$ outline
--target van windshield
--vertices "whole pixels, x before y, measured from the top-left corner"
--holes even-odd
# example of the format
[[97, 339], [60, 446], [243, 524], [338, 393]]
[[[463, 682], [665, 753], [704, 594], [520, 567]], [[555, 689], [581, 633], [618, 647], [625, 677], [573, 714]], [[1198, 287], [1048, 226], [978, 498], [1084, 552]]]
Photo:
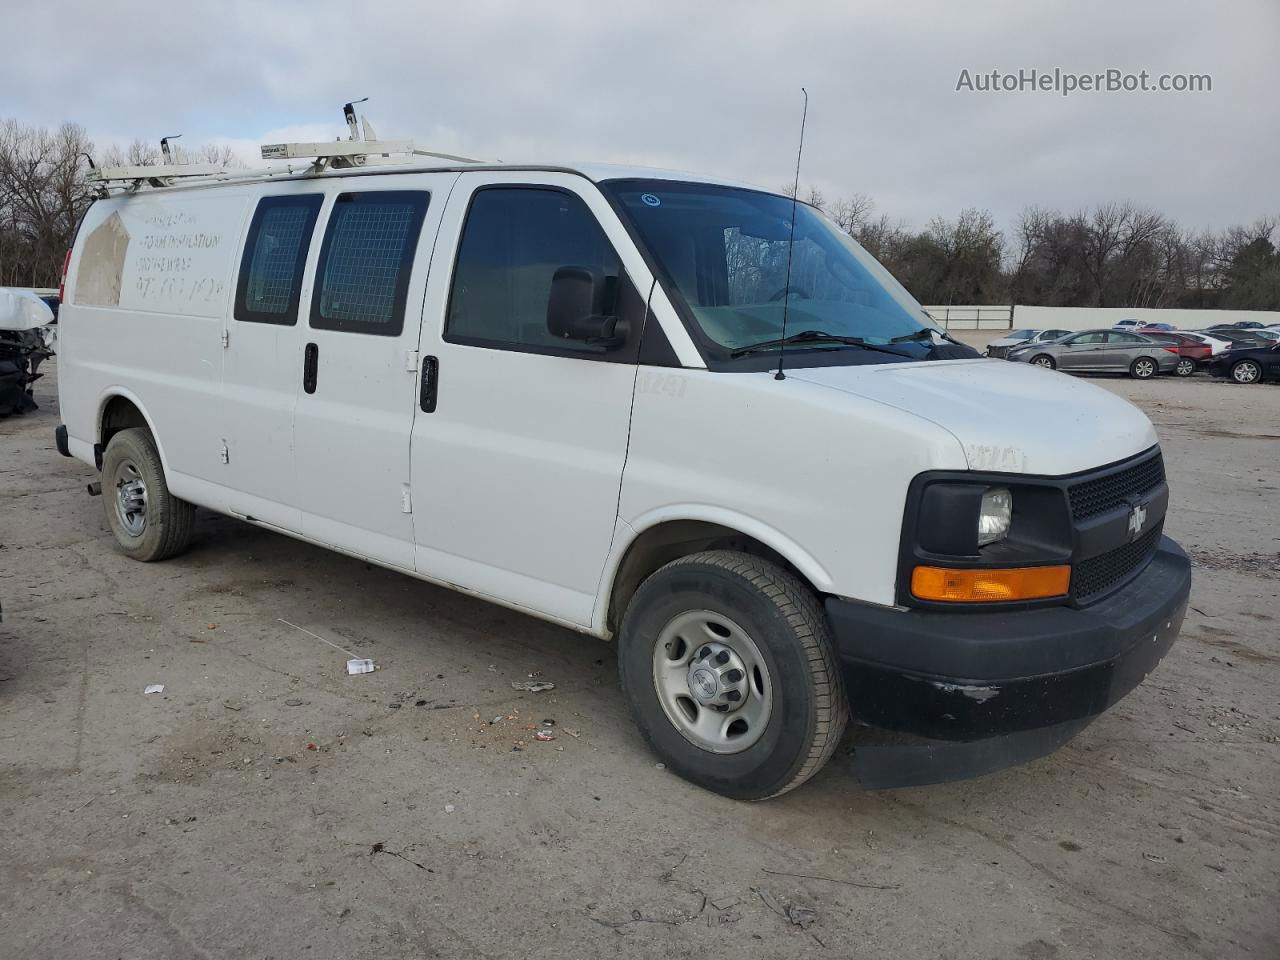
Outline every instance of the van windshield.
[[783, 334], [784, 302], [787, 310], [786, 335], [809, 334], [794, 350], [815, 351], [857, 350], [857, 345], [834, 340], [855, 338], [870, 345], [893, 345], [858, 362], [892, 362], [895, 352], [910, 360], [933, 359], [943, 333], [910, 294], [859, 245], [811, 205], [795, 204], [794, 246], [791, 241], [792, 200], [785, 197], [746, 189], [661, 180], [616, 180], [600, 184], [622, 206], [678, 308], [697, 326], [705, 353], [721, 360], [756, 345], [778, 340]]

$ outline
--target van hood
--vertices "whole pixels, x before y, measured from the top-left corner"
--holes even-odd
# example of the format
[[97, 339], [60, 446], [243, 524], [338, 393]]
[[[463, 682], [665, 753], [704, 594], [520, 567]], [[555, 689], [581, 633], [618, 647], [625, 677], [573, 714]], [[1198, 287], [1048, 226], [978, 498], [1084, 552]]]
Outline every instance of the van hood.
[[792, 369], [787, 376], [885, 404], [922, 417], [949, 431], [962, 445], [969, 469], [1055, 476], [1076, 473], [1126, 459], [1154, 446], [1159, 441], [1150, 420], [1136, 406], [1100, 387], [1058, 372], [999, 360], [942, 361]]

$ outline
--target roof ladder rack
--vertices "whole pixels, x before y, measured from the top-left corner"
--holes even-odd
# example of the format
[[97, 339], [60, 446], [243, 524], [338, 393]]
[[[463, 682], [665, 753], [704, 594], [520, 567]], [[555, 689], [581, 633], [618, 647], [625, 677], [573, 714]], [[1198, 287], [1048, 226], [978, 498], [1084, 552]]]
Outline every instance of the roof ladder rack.
[[133, 182], [137, 185], [144, 183], [157, 187], [168, 186], [175, 180], [196, 177], [214, 177], [224, 175], [232, 172], [221, 166], [214, 164], [144, 164], [108, 167], [91, 170], [86, 174], [86, 179], [90, 182], [106, 185], [110, 183]]

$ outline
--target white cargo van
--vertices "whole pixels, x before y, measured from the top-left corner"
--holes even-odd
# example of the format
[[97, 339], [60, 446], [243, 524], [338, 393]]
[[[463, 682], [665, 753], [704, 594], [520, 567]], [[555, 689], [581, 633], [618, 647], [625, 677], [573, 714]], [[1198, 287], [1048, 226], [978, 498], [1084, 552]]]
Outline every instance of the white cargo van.
[[210, 509], [617, 642], [622, 687], [643, 733], [670, 769], [729, 797], [760, 800], [810, 778], [834, 752], [848, 720], [912, 734], [955, 776], [1051, 751], [1139, 683], [1168, 650], [1181, 625], [1190, 582], [1188, 558], [1161, 532], [1169, 495], [1156, 434], [1144, 414], [1104, 390], [1050, 371], [985, 359], [948, 340], [892, 276], [814, 208], [779, 195], [685, 175], [637, 168], [324, 159], [295, 172], [117, 175], [87, 214], [69, 257], [61, 319], [59, 449], [99, 469], [107, 519], [124, 554], [143, 561], [166, 559], [187, 545], [195, 507]]

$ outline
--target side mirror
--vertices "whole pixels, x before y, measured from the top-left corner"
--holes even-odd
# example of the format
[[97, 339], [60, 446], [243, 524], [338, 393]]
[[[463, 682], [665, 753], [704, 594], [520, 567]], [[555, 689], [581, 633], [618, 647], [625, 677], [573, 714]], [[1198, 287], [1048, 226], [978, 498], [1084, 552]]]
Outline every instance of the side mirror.
[[578, 340], [605, 346], [618, 346], [625, 339], [617, 329], [618, 321], [616, 314], [617, 278], [606, 276], [599, 271], [583, 266], [565, 266], [557, 269], [553, 276], [548, 300], [546, 320], [548, 331], [557, 338]]

